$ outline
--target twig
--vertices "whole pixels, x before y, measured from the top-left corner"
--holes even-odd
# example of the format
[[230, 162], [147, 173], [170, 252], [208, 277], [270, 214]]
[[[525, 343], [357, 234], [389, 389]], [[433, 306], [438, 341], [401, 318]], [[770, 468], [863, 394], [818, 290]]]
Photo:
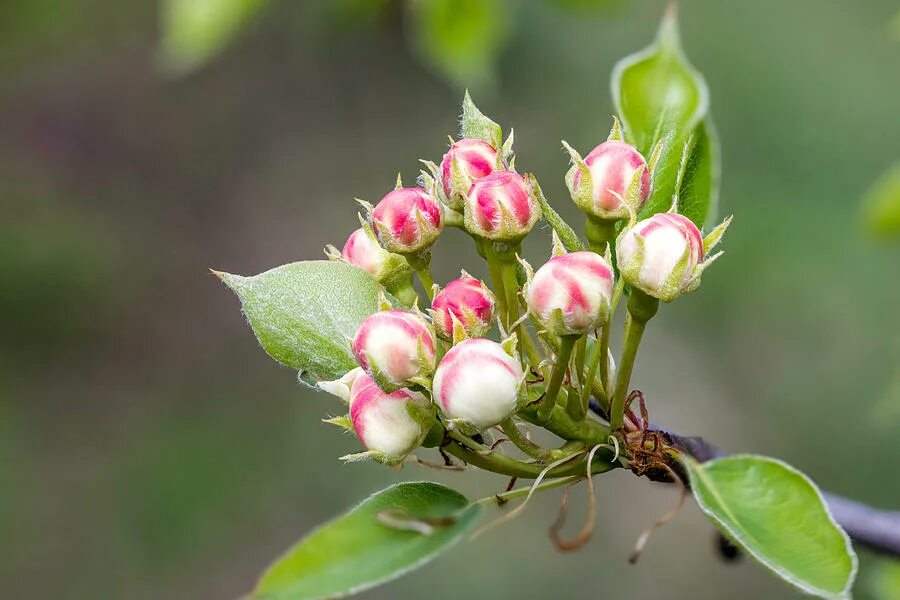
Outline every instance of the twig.
[[[876, 508], [860, 502], [825, 492], [824, 498], [834, 518], [856, 544], [893, 557], [900, 557], [900, 510], [889, 510]], [[649, 429], [661, 435], [672, 445], [701, 462], [729, 455], [700, 437], [678, 435], [652, 424]], [[602, 407], [592, 398], [590, 404], [590, 409], [598, 415], [605, 416]], [[650, 480], [672, 483], [670, 476], [658, 477], [648, 472]], [[674, 469], [685, 482], [689, 482], [687, 475], [676, 465]]]

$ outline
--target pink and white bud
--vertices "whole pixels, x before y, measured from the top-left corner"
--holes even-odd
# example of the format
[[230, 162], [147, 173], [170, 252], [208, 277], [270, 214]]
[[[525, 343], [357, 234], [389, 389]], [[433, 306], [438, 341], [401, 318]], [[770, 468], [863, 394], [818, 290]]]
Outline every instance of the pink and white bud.
[[527, 235], [540, 217], [540, 210], [529, 185], [521, 175], [512, 171], [496, 171], [473, 182], [467, 194], [464, 213], [465, 228], [469, 233], [485, 238], [498, 241], [517, 242]]
[[447, 417], [464, 421], [481, 430], [498, 424], [513, 414], [518, 406], [519, 394], [524, 382], [525, 375], [518, 360], [506, 352], [501, 344], [488, 339], [478, 338], [463, 341], [452, 348], [444, 357], [439, 364], [433, 380], [433, 397]]
[[455, 210], [462, 210], [467, 193], [473, 181], [488, 175], [498, 168], [498, 151], [487, 142], [480, 139], [466, 138], [453, 143], [448, 151], [443, 157], [440, 166], [441, 184], [449, 206]]
[[430, 314], [438, 335], [451, 340], [460, 336], [454, 335], [455, 331], [463, 337], [479, 337], [487, 332], [490, 328], [495, 309], [495, 297], [483, 282], [464, 273], [462, 277], [448, 283], [433, 299]]
[[352, 343], [352, 351], [359, 364], [378, 384], [384, 390], [389, 392], [426, 379], [435, 371], [435, 338], [432, 328], [424, 318], [416, 313], [399, 310], [389, 310], [376, 313], [365, 319], [358, 329]]
[[658, 213], [622, 231], [617, 241], [617, 262], [622, 276], [629, 285], [665, 302], [670, 302], [683, 293], [695, 289], [699, 284], [700, 273], [711, 261], [703, 262], [705, 251], [703, 236], [694, 223], [686, 217], [675, 213]]
[[525, 294], [527, 303], [531, 311], [549, 332], [559, 336], [584, 334], [608, 322], [613, 288], [613, 271], [608, 261], [600, 255], [589, 251], [580, 251], [553, 257], [538, 270], [527, 285]]
[[591, 194], [578, 193], [581, 182], [582, 172], [577, 163], [573, 168], [570, 189], [573, 199], [580, 209], [593, 216], [603, 219], [620, 219], [629, 217], [628, 207], [624, 203], [629, 200], [629, 187], [638, 169], [642, 169], [639, 188], [635, 190], [636, 194], [632, 201], [631, 209], [636, 213], [642, 208], [650, 194], [651, 188], [651, 180], [646, 160], [633, 146], [621, 140], [609, 140], [595, 147], [583, 161], [590, 175]]
[[353, 265], [366, 271], [381, 283], [411, 274], [410, 267], [404, 258], [383, 249], [370, 229], [361, 227], [353, 232], [346, 241], [340, 254], [340, 259], [349, 264]]
[[354, 431], [364, 446], [380, 460], [389, 464], [395, 464], [401, 461], [412, 451], [420, 445], [434, 422], [434, 413], [430, 401], [421, 394], [404, 388], [389, 393], [385, 392], [365, 373], [354, 379], [350, 392], [350, 420]]
[[421, 188], [398, 188], [386, 194], [375, 207], [371, 216], [372, 225], [382, 246], [388, 251], [400, 254], [409, 254], [417, 252], [432, 245], [443, 229], [443, 215], [441, 205]]

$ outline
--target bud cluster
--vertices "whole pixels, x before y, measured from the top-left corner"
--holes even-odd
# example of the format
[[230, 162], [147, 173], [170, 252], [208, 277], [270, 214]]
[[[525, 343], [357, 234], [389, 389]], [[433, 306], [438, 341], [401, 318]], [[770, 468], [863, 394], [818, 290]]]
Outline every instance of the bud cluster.
[[[478, 439], [497, 427], [522, 451], [540, 461], [558, 451], [543, 450], [520, 434], [515, 417], [542, 425], [567, 440], [575, 432], [603, 430], [604, 424], [584, 424], [590, 395], [607, 406], [610, 425], [600, 442], [621, 431], [621, 396], [627, 389], [637, 341], [629, 330], [618, 372], [608, 346], [611, 321], [620, 296], [627, 294], [630, 317], [646, 322], [655, 312], [659, 301], [669, 302], [699, 286], [701, 273], [717, 256], [707, 256], [728, 225], [728, 220], [704, 238], [699, 228], [676, 209], [637, 219], [653, 190], [653, 170], [661, 147], [654, 148], [648, 160], [626, 140], [617, 120], [608, 139], [595, 147], [584, 159], [568, 146], [573, 165], [565, 178], [574, 203], [587, 214], [589, 251], [553, 218], [553, 255], [536, 270], [519, 256], [521, 242], [541, 217], [543, 201], [534, 178], [516, 172], [511, 135], [504, 144], [499, 126], [479, 112], [467, 95], [463, 110], [462, 137], [451, 144], [439, 163], [425, 161], [418, 187], [404, 187], [400, 181], [374, 206], [361, 202], [367, 211], [361, 227], [351, 234], [340, 253], [330, 247], [329, 256], [364, 269], [390, 293], [382, 298], [382, 309], [363, 320], [348, 344], [358, 366], [336, 381], [320, 381], [319, 386], [349, 404], [349, 415], [328, 420], [356, 433], [366, 450], [347, 459], [369, 457], [392, 465], [402, 461], [419, 446], [439, 446], [470, 461], [472, 451], [491, 458]], [[433, 284], [428, 267], [432, 248], [446, 226], [461, 228], [473, 238], [491, 276], [491, 286], [466, 272], [441, 286]], [[431, 303], [425, 311], [418, 309], [425, 301], [412, 287], [411, 273], [417, 273]]]

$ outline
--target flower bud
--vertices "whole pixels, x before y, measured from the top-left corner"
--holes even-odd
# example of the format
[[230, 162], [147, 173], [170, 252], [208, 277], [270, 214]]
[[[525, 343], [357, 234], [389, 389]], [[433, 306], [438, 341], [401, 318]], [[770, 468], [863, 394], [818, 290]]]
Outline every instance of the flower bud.
[[467, 138], [453, 143], [448, 151], [443, 157], [440, 165], [441, 183], [449, 206], [455, 210], [461, 210], [467, 193], [473, 181], [488, 175], [496, 169], [498, 164], [498, 154], [496, 149], [487, 142], [479, 139]]
[[316, 384], [322, 390], [339, 398], [349, 404], [350, 401], [351, 389], [356, 379], [362, 376], [367, 376], [361, 367], [356, 367], [337, 380], [331, 381], [321, 381]]
[[508, 354], [501, 344], [488, 339], [478, 338], [463, 341], [452, 348], [444, 357], [438, 366], [433, 383], [433, 394], [435, 401], [449, 418], [462, 420], [481, 430], [498, 424], [515, 412], [519, 395], [525, 376], [518, 360]]
[[384, 390], [389, 392], [413, 383], [420, 383], [433, 373], [435, 365], [435, 343], [434, 334], [430, 326], [424, 318], [418, 314], [399, 310], [389, 310], [375, 313], [367, 318], [358, 329], [352, 343], [352, 350], [359, 364], [378, 384]]
[[[573, 199], [580, 209], [593, 216], [607, 220], [627, 218], [630, 213], [624, 203], [628, 201], [636, 214], [643, 206], [650, 194], [651, 188], [650, 174], [644, 157], [631, 145], [623, 141], [613, 139], [602, 143], [593, 149], [579, 166], [578, 159], [570, 172], [569, 185]], [[582, 178], [585, 167], [590, 179], [591, 188], [588, 193], [581, 193]], [[639, 168], [641, 171], [639, 184], [633, 190], [629, 190]]]
[[489, 331], [495, 308], [495, 298], [488, 288], [481, 281], [470, 276], [464, 272], [462, 277], [450, 282], [434, 297], [430, 313], [438, 335], [450, 340], [468, 337], [478, 337]]
[[330, 245], [326, 250], [326, 254], [333, 258], [338, 259], [364, 270], [394, 293], [392, 284], [401, 282], [411, 284], [411, 270], [408, 263], [402, 256], [388, 252], [382, 248], [371, 229], [367, 225], [354, 231], [348, 238], [338, 256], [332, 256], [337, 253]]
[[470, 233], [485, 238], [498, 241], [515, 242], [520, 240], [529, 233], [535, 223], [540, 217], [540, 210], [527, 183], [521, 175], [512, 171], [495, 171], [490, 174], [475, 181], [467, 192], [464, 214], [465, 228]]
[[530, 310], [549, 331], [556, 335], [581, 335], [608, 322], [613, 286], [613, 275], [611, 266], [605, 258], [591, 251], [580, 251], [553, 257], [537, 270], [527, 287], [525, 295]]
[[617, 261], [621, 274], [629, 285], [665, 302], [670, 302], [683, 293], [692, 291], [699, 286], [701, 272], [722, 253], [708, 258], [704, 256], [718, 240], [730, 223], [729, 219], [719, 226], [704, 239], [700, 231], [692, 221], [683, 215], [669, 212], [656, 214], [622, 231], [617, 240]]
[[400, 254], [411, 254], [426, 248], [433, 244], [443, 229], [442, 206], [421, 188], [398, 188], [388, 193], [374, 208], [371, 217], [373, 227], [381, 244], [386, 250]]
[[390, 393], [384, 392], [367, 374], [362, 374], [354, 379], [350, 392], [350, 419], [354, 431], [364, 446], [380, 460], [389, 464], [395, 464], [401, 461], [422, 442], [434, 422], [434, 416], [431, 404], [422, 394], [403, 388]]

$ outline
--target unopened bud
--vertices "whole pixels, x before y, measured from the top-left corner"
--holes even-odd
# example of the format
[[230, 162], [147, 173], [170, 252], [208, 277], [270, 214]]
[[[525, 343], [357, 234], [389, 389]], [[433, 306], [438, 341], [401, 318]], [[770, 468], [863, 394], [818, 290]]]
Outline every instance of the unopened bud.
[[600, 144], [596, 147], [581, 161], [573, 154], [574, 164], [567, 177], [567, 181], [573, 200], [580, 209], [592, 216], [607, 220], [626, 219], [629, 215], [628, 203], [634, 213], [640, 211], [650, 194], [651, 188], [651, 179], [646, 160], [634, 147], [623, 141], [613, 139]]
[[352, 343], [352, 350], [359, 364], [378, 384], [382, 389], [389, 392], [427, 378], [434, 372], [435, 362], [435, 338], [431, 327], [423, 317], [416, 313], [399, 310], [389, 310], [375, 313], [367, 318], [358, 329]]
[[704, 239], [701, 232], [691, 220], [682, 215], [670, 212], [656, 214], [622, 231], [617, 241], [617, 262], [621, 273], [627, 283], [651, 296], [669, 303], [683, 293], [692, 291], [699, 286], [701, 274], [721, 253], [707, 257], [708, 252], [719, 239], [731, 220], [727, 220]]
[[540, 209], [529, 186], [522, 176], [512, 171], [496, 171], [474, 182], [467, 193], [464, 215], [466, 229], [469, 233], [491, 240], [509, 242], [519, 241], [529, 233], [540, 216]]
[[490, 328], [495, 308], [495, 298], [483, 282], [464, 273], [462, 277], [450, 282], [434, 297], [430, 313], [437, 333], [444, 338], [452, 340], [462, 337], [478, 337], [485, 334]]
[[491, 340], [479, 338], [466, 340], [456, 345], [444, 356], [437, 369], [433, 383], [433, 393], [435, 401], [449, 418], [462, 420], [481, 430], [497, 425], [515, 412], [525, 376], [518, 360], [506, 352], [500, 344]]
[[548, 331], [556, 335], [580, 335], [602, 326], [608, 321], [613, 287], [613, 273], [609, 262], [603, 257], [591, 251], [580, 251], [553, 257], [538, 269], [526, 287], [526, 300], [531, 311]]
[[473, 182], [478, 179], [488, 175], [498, 168], [498, 154], [496, 149], [483, 139], [466, 138], [453, 143], [448, 151], [443, 157], [440, 166], [441, 183], [449, 206], [455, 210], [462, 210], [466, 195]]
[[371, 216], [372, 225], [382, 246], [388, 251], [400, 254], [412, 254], [433, 245], [443, 228], [442, 206], [421, 188], [398, 188], [388, 193], [375, 207]]

